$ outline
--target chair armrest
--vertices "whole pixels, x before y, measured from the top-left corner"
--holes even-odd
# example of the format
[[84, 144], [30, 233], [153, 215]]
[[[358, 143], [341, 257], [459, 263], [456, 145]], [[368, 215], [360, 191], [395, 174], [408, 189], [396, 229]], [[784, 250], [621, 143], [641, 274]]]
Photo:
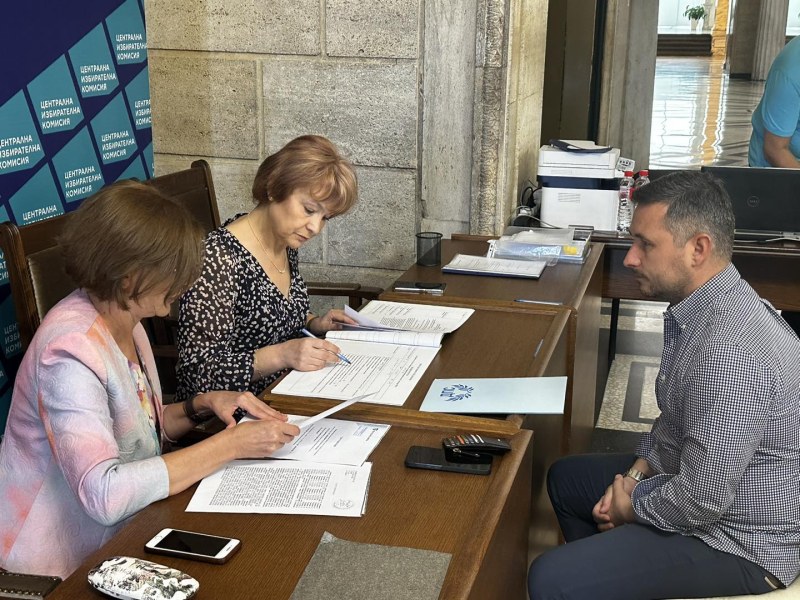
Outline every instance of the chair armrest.
[[368, 301], [376, 299], [383, 292], [383, 288], [368, 286], [362, 286], [357, 283], [310, 282], [307, 282], [307, 286], [309, 295], [330, 296], [344, 296], [348, 297], [348, 303], [350, 307], [356, 309]]

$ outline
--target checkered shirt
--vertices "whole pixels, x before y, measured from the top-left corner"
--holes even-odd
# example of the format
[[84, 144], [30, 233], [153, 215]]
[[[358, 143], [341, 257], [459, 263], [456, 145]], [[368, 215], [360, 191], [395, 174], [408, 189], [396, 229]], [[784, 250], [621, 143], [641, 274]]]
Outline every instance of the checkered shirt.
[[775, 310], [742, 279], [732, 264], [682, 301], [669, 307], [664, 315], [665, 328], [663, 353], [655, 391], [661, 412], [651, 431], [643, 436], [635, 454], [646, 459], [656, 474], [636, 486], [631, 497], [637, 520], [669, 532], [695, 536], [716, 549], [737, 555], [761, 566], [788, 586], [800, 572], [800, 341]]

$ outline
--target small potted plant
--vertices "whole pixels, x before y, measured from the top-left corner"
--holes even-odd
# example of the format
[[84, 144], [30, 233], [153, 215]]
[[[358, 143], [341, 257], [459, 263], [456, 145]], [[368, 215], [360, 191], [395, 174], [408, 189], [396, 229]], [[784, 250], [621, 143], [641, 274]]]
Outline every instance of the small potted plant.
[[683, 15], [690, 19], [691, 31], [696, 31], [698, 23], [700, 19], [704, 18], [706, 13], [703, 5], [699, 5], [691, 6], [687, 5]]

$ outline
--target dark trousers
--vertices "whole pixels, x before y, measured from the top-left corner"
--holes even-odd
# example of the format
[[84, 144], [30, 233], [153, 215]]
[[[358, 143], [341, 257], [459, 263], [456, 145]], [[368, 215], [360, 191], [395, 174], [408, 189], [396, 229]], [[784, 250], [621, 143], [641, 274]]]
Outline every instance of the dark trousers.
[[631, 454], [597, 454], [566, 457], [555, 463], [548, 474], [548, 491], [567, 544], [548, 551], [535, 560], [530, 567], [528, 581], [529, 594], [532, 600], [568, 599], [573, 600], [640, 600], [674, 598], [702, 598], [731, 595], [760, 594], [771, 591], [780, 583], [766, 571], [748, 560], [713, 549], [695, 537], [669, 533], [637, 523], [620, 526], [599, 534], [590, 512], [617, 473], [623, 473], [633, 464], [635, 457]]

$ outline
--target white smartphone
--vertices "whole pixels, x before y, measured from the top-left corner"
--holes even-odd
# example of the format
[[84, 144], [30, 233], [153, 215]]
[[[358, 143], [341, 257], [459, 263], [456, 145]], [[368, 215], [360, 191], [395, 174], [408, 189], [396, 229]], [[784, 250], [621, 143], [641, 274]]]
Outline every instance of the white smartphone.
[[241, 540], [170, 528], [165, 528], [145, 544], [145, 552], [174, 556], [219, 564], [227, 561], [241, 546]]

